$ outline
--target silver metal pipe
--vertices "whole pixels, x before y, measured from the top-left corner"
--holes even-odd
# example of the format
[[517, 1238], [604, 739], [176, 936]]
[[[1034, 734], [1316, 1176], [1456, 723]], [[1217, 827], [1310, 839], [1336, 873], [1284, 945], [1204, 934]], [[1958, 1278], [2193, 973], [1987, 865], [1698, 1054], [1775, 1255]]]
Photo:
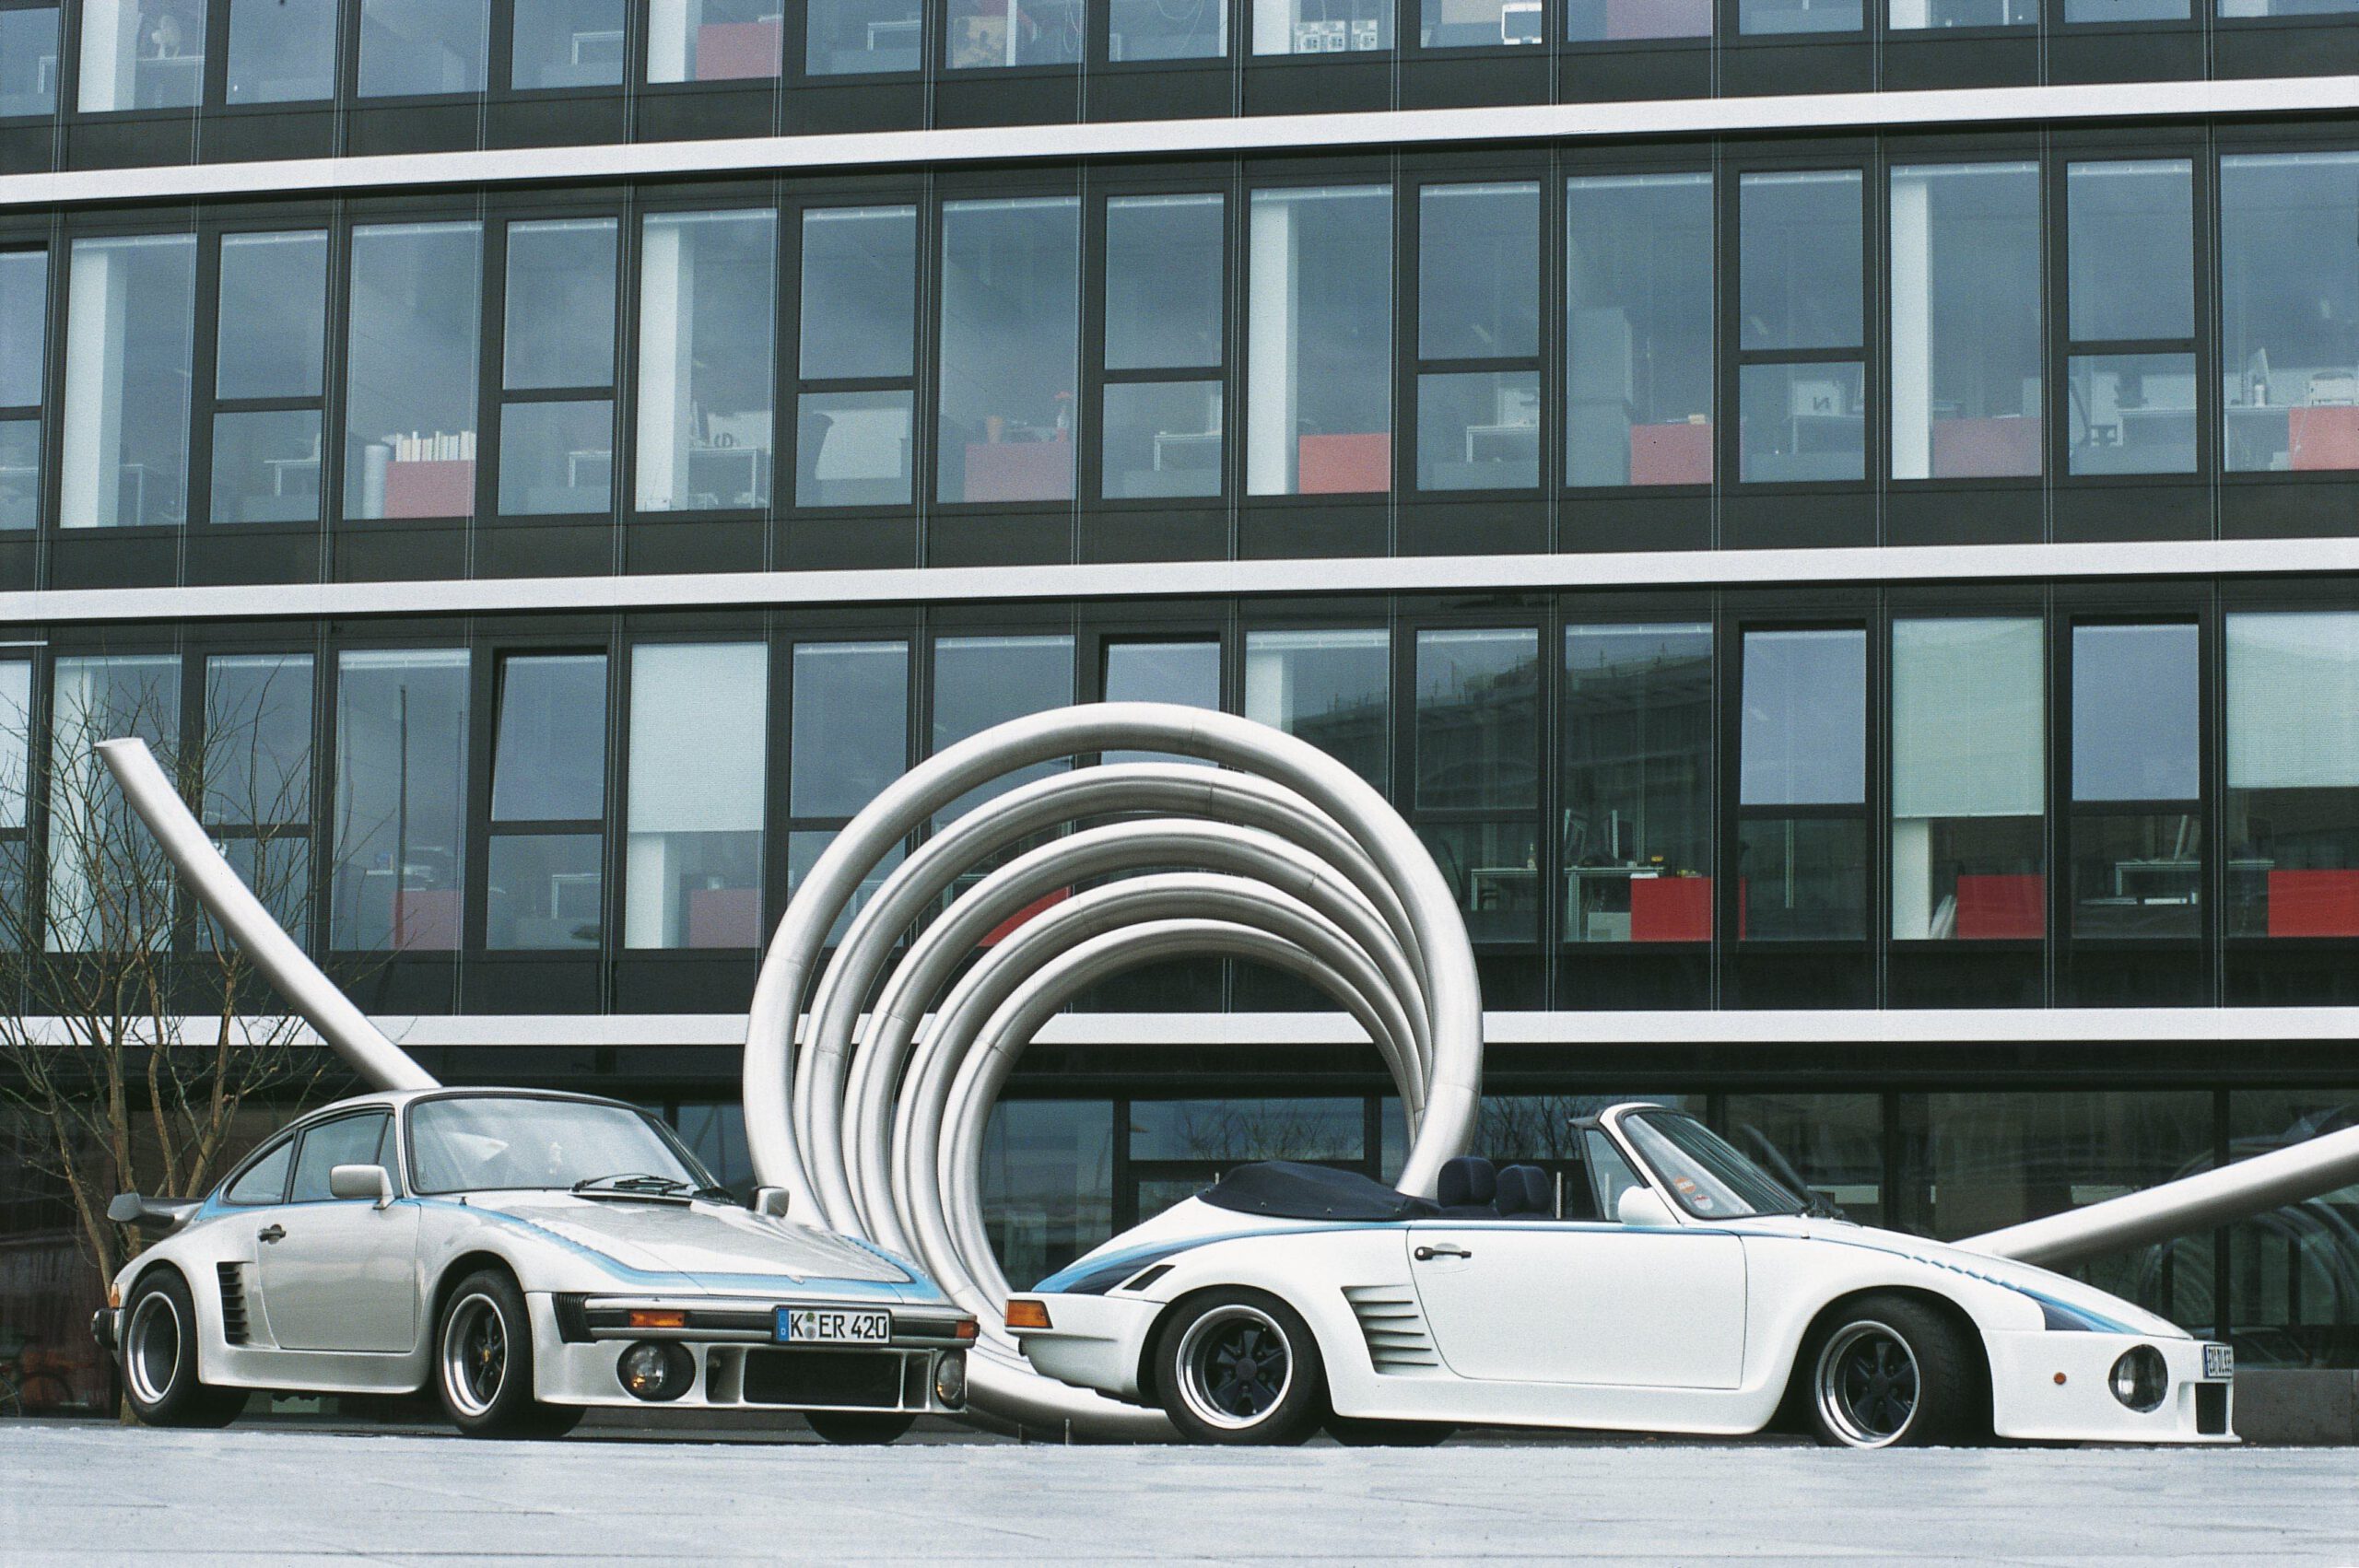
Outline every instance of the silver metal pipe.
[[301, 949], [229, 866], [140, 738], [100, 741], [95, 748], [134, 811], [141, 818], [196, 897], [288, 1003], [358, 1076], [379, 1090], [431, 1089], [439, 1082], [375, 1026]]

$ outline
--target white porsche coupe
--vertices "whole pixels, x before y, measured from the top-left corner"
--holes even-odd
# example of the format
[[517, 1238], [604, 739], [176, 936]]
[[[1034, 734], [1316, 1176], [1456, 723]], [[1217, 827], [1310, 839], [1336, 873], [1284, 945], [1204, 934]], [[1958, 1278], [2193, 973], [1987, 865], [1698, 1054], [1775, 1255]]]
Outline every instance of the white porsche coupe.
[[1007, 1304], [1007, 1320], [1032, 1365], [1062, 1381], [1163, 1410], [1184, 1438], [1215, 1443], [1296, 1443], [1325, 1424], [1343, 1441], [1428, 1441], [1467, 1423], [1731, 1434], [1790, 1424], [1849, 1447], [2025, 1439], [2229, 1444], [2232, 1355], [2110, 1294], [2044, 1270], [1840, 1220], [1820, 1198], [1793, 1192], [1690, 1115], [1633, 1102], [1577, 1125], [1583, 1158], [1560, 1185], [1539, 1168], [1458, 1159], [1444, 1166], [1437, 1204], [1325, 1166], [1252, 1164], [1103, 1246]]
[[152, 1425], [227, 1425], [256, 1389], [401, 1395], [430, 1387], [460, 1431], [474, 1435], [557, 1435], [590, 1407], [665, 1405], [798, 1410], [830, 1442], [891, 1442], [922, 1412], [959, 1410], [974, 1324], [913, 1267], [863, 1244], [736, 1204], [666, 1126], [627, 1103], [557, 1093], [441, 1089], [370, 1094], [319, 1109], [263, 1143], [205, 1199], [117, 1198], [111, 1217], [169, 1234], [121, 1270], [93, 1331], [120, 1359], [132, 1408]]

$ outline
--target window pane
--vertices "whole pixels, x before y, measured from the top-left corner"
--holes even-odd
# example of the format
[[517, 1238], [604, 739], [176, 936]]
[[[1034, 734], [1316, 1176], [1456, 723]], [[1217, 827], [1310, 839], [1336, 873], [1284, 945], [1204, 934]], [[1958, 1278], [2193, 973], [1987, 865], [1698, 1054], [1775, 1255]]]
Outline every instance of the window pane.
[[2043, 624], [2036, 618], [1904, 620], [1893, 627], [1893, 935], [1896, 940], [2036, 938], [2046, 930]]
[[490, 0], [362, 0], [358, 61], [359, 94], [362, 98], [478, 92], [485, 87]]
[[1102, 1099], [1074, 1101], [1000, 1101], [992, 1107], [985, 1132], [980, 1170], [984, 1229], [1003, 1273], [1013, 1282], [1043, 1280], [1112, 1235], [1112, 1103]]
[[2351, 239], [2359, 232], [2359, 154], [2324, 153], [2222, 158], [2221, 162], [2223, 357], [2225, 463], [2231, 471], [2346, 470], [2359, 462], [2359, 270], [2351, 254]]
[[353, 237], [345, 495], [345, 515], [358, 519], [467, 517], [473, 513], [482, 235], [475, 223], [360, 227]]
[[[783, 21], [779, 0], [651, 0], [648, 12], [648, 80], [658, 83], [774, 78], [781, 72]], [[815, 52], [820, 17], [828, 0], [813, 0], [812, 18]]]
[[2186, 354], [2072, 356], [2068, 362], [2069, 471], [2074, 474], [2193, 473], [2197, 469], [2194, 356]]
[[55, 6], [39, 8], [0, 11], [0, 117], [48, 115], [55, 111], [58, 78], [59, 10]]
[[1423, 375], [1418, 381], [1418, 487], [1426, 490], [1532, 488], [1538, 485], [1540, 387], [1537, 370]]
[[338, 0], [230, 0], [228, 26], [227, 99], [231, 104], [325, 100], [334, 97]]
[[508, 516], [599, 513], [611, 510], [613, 478], [613, 404], [608, 400], [510, 404], [502, 414], [498, 509]]
[[337, 950], [454, 950], [460, 942], [469, 664], [463, 649], [346, 651], [338, 661], [336, 780], [331, 945]]
[[1870, 1094], [1758, 1093], [1732, 1094], [1727, 1097], [1719, 1130], [1731, 1142], [1792, 1189], [1816, 1191], [1833, 1199], [1856, 1223], [1877, 1227], [1892, 1223], [1884, 1206], [1884, 1113], [1882, 1096]]
[[39, 521], [41, 426], [37, 419], [0, 421], [0, 529], [31, 528]]
[[1217, 497], [1223, 489], [1222, 386], [1218, 381], [1110, 383], [1104, 388], [1104, 491], [1109, 497]]
[[1567, 479], [1575, 486], [1707, 484], [1712, 480], [1713, 212], [1711, 175], [1699, 173], [1572, 180], [1567, 184]]
[[323, 231], [224, 235], [220, 253], [220, 320], [217, 342], [217, 396], [222, 399], [315, 397], [322, 395], [326, 301], [327, 237]]
[[1522, 357], [1538, 352], [1539, 189], [1536, 183], [1426, 186], [1419, 192], [1420, 249], [1419, 259], [1420, 357], [1426, 359]]
[[2074, 935], [2083, 937], [2194, 939], [2201, 935], [2202, 822], [2192, 811], [2076, 813], [2071, 828]]
[[1739, 0], [1739, 33], [1748, 36], [1859, 31], [1863, 26], [1863, 8], [1860, 0]]
[[1390, 635], [1381, 628], [1250, 632], [1246, 638], [1244, 715], [1304, 740], [1343, 762], [1381, 791], [1390, 778]]
[[1865, 935], [1867, 824], [1857, 818], [1770, 817], [1743, 819], [1739, 827], [1740, 935], [1745, 941], [1855, 940]]
[[1389, 51], [1392, 46], [1393, 0], [1349, 0], [1345, 5], [1331, 0], [1252, 0], [1253, 54], [1262, 55], [1339, 53]]
[[900, 506], [911, 499], [912, 393], [906, 391], [802, 394], [798, 404], [796, 505], [801, 506]]
[[[2359, 1276], [2359, 1190], [2349, 1187], [2239, 1223], [2230, 1235], [2239, 1360], [2253, 1364], [2310, 1367], [2350, 1366], [2359, 1358], [2359, 1296], [2350, 1283]], [[2228, 1094], [2228, 1143], [2232, 1158], [2245, 1159], [2359, 1125], [2347, 1088], [2238, 1090]], [[2168, 1258], [2181, 1248], [2164, 1243], [2156, 1249]], [[2212, 1238], [2201, 1235], [2194, 1244], [2208, 1248]]]
[[[1070, 636], [942, 637], [935, 641], [933, 713], [929, 755], [1007, 720], [1066, 706], [1074, 700], [1074, 646]], [[1021, 784], [1063, 770], [1070, 764], [1061, 759], [1032, 766], [1003, 777], [960, 799], [936, 815], [937, 826], [980, 803]]]
[[1134, 1100], [1130, 1106], [1128, 1157], [1134, 1162], [1200, 1162], [1222, 1164], [1282, 1159], [1312, 1162], [1355, 1162], [1366, 1154], [1365, 1104], [1357, 1098], [1243, 1098], [1215, 1100]]
[[1107, 202], [1106, 366], [1110, 369], [1219, 367], [1223, 362], [1222, 303], [1224, 199], [1218, 194], [1117, 198]]
[[487, 943], [491, 950], [594, 949], [599, 945], [602, 886], [600, 838], [595, 835], [532, 835], [494, 837], [490, 843], [487, 867]]
[[549, 89], [618, 85], [622, 82], [626, 52], [624, 0], [514, 0], [513, 49], [511, 84], [517, 89]]
[[1648, 39], [1709, 38], [1713, 29], [1711, 0], [1566, 0], [1567, 39], [1578, 42], [1615, 41]]
[[1085, 29], [1083, 0], [947, 0], [947, 64], [950, 68], [998, 68], [1072, 64], [1081, 59]]
[[378, 1164], [383, 1168], [393, 1157], [383, 1149], [384, 1141], [393, 1120], [386, 1114], [348, 1117], [308, 1129], [302, 1136], [288, 1201], [298, 1203], [325, 1201], [333, 1198], [330, 1182], [333, 1167], [343, 1164]]
[[[1215, 640], [1171, 642], [1110, 642], [1105, 647], [1103, 700], [1109, 702], [1158, 702], [1217, 711], [1220, 707], [1220, 646]], [[1188, 760], [1170, 754], [1138, 751], [1109, 751], [1100, 759], [1106, 763]]]
[[47, 311], [48, 252], [39, 250], [0, 252], [0, 406], [35, 406], [41, 402]]
[[[299, 935], [308, 929], [311, 900], [311, 840], [309, 824], [282, 825], [251, 836], [229, 837], [217, 845], [237, 876], [254, 895], [284, 930]], [[207, 951], [232, 944], [209, 913], [198, 912], [196, 940]]]
[[183, 235], [77, 240], [73, 244], [66, 350], [67, 375], [63, 423], [64, 463], [60, 521], [66, 528], [175, 524], [184, 521], [194, 324], [194, 238]]
[[1746, 349], [1832, 348], [1861, 343], [1861, 175], [1855, 170], [1744, 175], [1740, 189], [1741, 346]]
[[768, 212], [649, 215], [645, 222], [641, 252], [637, 473], [638, 508], [642, 510], [764, 509], [770, 498], [773, 414], [775, 216]]
[[275, 1204], [283, 1200], [295, 1141], [290, 1138], [276, 1146], [260, 1161], [246, 1170], [224, 1195], [224, 1201], [240, 1204]]
[[1426, 48], [1496, 48], [1502, 45], [1544, 44], [1546, 34], [1540, 0], [1421, 0], [1420, 44]]
[[2072, 163], [2067, 170], [2070, 333], [2074, 342], [2186, 338], [2193, 333], [2193, 234], [2191, 164], [2184, 159]]
[[761, 883], [768, 717], [768, 649], [759, 642], [699, 645], [641, 644], [632, 651], [624, 945], [632, 948], [753, 948], [762, 942]]
[[1740, 479], [1746, 482], [1853, 482], [1865, 477], [1864, 367], [1858, 363], [1816, 362], [1795, 365], [1742, 365], [1738, 370], [1741, 419]]
[[1391, 263], [1390, 190], [1380, 187], [1253, 192], [1250, 214], [1247, 486], [1251, 494], [1381, 493], [1391, 489]]
[[217, 655], [207, 661], [203, 770], [205, 794], [205, 820], [209, 825], [252, 825], [277, 824], [308, 825], [311, 813], [312, 659], [305, 654]]
[[1708, 625], [1608, 626], [1567, 627], [1563, 804], [1567, 939], [1573, 942], [1703, 941], [1710, 937], [1713, 670]]
[[2038, 0], [1889, 0], [1888, 27], [1895, 31], [1929, 29], [2024, 27], [2036, 26], [2039, 13]]
[[1535, 825], [1528, 815], [1510, 820], [1420, 825], [1418, 831], [1465, 919], [1470, 939], [1479, 943], [1530, 944], [1538, 934], [1538, 900], [1542, 876], [1537, 868], [1538, 837]]
[[1109, 58], [1114, 62], [1173, 59], [1215, 59], [1226, 56], [1226, 6], [1215, 0], [1199, 0], [1195, 5], [1173, 5], [1165, 0], [1109, 0]]
[[180, 662], [171, 655], [59, 658], [53, 673], [52, 754], [48, 787], [48, 946], [51, 951], [76, 952], [142, 942], [159, 948], [170, 942], [173, 878], [98, 762], [93, 747], [100, 740], [137, 735], [157, 751], [168, 774], [180, 761]]
[[[2064, 20], [2069, 23], [2108, 23], [2158, 20], [2185, 20], [2190, 17], [2189, 0], [2064, 0]], [[2233, 14], [2227, 8], [2230, 5], [2251, 3], [2251, 0], [2222, 0], [2221, 16]]]
[[2079, 626], [2072, 632], [2072, 794], [2077, 802], [2195, 800], [2200, 791], [2198, 628], [2191, 624]]
[[[916, 256], [916, 215], [913, 206], [817, 209], [804, 214], [800, 368], [804, 380], [908, 376], [911, 370]], [[987, 271], [1006, 266], [1009, 257], [987, 254], [978, 264]], [[983, 245], [1009, 244], [1007, 236], [986, 236]], [[987, 288], [1001, 282], [996, 276], [985, 280]]]
[[2036, 163], [1899, 168], [1892, 170], [1891, 223], [1893, 476], [1899, 479], [2036, 475], [2042, 469], [2039, 174]]
[[603, 813], [604, 766], [605, 658], [598, 654], [511, 656], [501, 661], [498, 723], [493, 762], [491, 815], [492, 821], [593, 820]]
[[2347, 718], [2359, 710], [2359, 614], [2318, 613], [2233, 614], [2226, 618], [2226, 765], [2231, 934], [2252, 936], [2359, 936], [2359, 730]]
[[218, 414], [214, 417], [210, 520], [216, 523], [312, 521], [321, 516], [320, 469], [322, 415], [315, 409]]
[[909, 651], [907, 643], [897, 641], [797, 644], [793, 653], [791, 813], [797, 817], [852, 816], [907, 769]]
[[1865, 633], [1856, 628], [1750, 631], [1743, 635], [1740, 746], [1740, 803], [1745, 806], [1861, 804], [1864, 801]]
[[195, 106], [202, 97], [206, 14], [205, 0], [83, 0], [78, 106], [83, 112]]
[[[812, 76], [917, 71], [921, 65], [922, 10], [921, 0], [811, 0], [807, 10], [806, 72]], [[777, 0], [752, 0], [756, 6], [775, 5]]]
[[944, 208], [939, 499], [948, 502], [1065, 499], [1073, 493], [1073, 401], [1077, 362], [1079, 203], [1073, 198], [947, 203]]
[[1424, 809], [1513, 808], [1535, 805], [1538, 799], [1538, 634], [1533, 628], [1420, 631], [1417, 637], [1416, 805]]
[[509, 227], [504, 350], [505, 385], [511, 390], [610, 385], [614, 378], [616, 220], [599, 219], [512, 224]]

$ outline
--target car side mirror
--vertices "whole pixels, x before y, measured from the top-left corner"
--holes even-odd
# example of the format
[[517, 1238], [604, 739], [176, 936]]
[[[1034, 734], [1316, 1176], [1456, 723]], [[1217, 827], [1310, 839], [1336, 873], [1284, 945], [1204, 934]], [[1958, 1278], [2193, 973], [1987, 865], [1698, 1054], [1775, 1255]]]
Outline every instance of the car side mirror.
[[763, 1216], [781, 1219], [789, 1217], [792, 1196], [786, 1188], [763, 1186], [754, 1188], [751, 1205], [753, 1211]]
[[332, 1167], [329, 1177], [330, 1195], [336, 1199], [369, 1200], [381, 1210], [391, 1204], [395, 1196], [391, 1176], [383, 1166], [373, 1164], [339, 1164]]
[[1677, 1223], [1667, 1204], [1656, 1192], [1647, 1187], [1632, 1187], [1625, 1191], [1617, 1201], [1617, 1220], [1623, 1226], [1634, 1228], [1672, 1228]]

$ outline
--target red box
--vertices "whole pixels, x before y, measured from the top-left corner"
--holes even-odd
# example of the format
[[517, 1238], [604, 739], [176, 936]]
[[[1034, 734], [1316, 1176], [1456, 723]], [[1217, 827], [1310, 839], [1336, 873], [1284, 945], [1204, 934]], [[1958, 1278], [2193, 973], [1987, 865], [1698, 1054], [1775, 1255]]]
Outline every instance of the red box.
[[748, 22], [703, 24], [698, 29], [695, 79], [701, 81], [777, 77], [780, 74], [782, 53], [782, 22], [779, 18]]
[[2021, 938], [2037, 939], [2045, 935], [2045, 876], [2036, 872], [2002, 874], [1962, 874], [1957, 878], [1955, 935], [1960, 941]]
[[1634, 485], [1684, 485], [1710, 483], [1713, 475], [1712, 426], [1688, 422], [1676, 424], [1639, 425], [1631, 427], [1630, 482]]
[[751, 948], [760, 944], [758, 888], [701, 888], [689, 890], [687, 901], [687, 945], [691, 948]]
[[2006, 476], [2037, 476], [2041, 472], [2041, 420], [2035, 416], [2016, 416], [1935, 419], [1931, 426], [1931, 472], [1933, 478]]
[[2329, 405], [2321, 406], [2296, 406], [2289, 409], [2290, 468], [2298, 471], [2343, 470], [2359, 469], [2359, 406]]
[[389, 518], [466, 518], [475, 511], [475, 465], [473, 460], [393, 462], [387, 466], [383, 516]]
[[1711, 938], [1713, 879], [1706, 877], [1648, 877], [1632, 879], [1630, 937], [1633, 942], [1706, 942]]
[[2267, 873], [2268, 934], [2271, 937], [2337, 937], [2359, 934], [2359, 872], [2337, 870], [2272, 870]]
[[1391, 439], [1388, 433], [1308, 435], [1298, 437], [1298, 494], [1357, 493], [1384, 493], [1391, 488]]
[[968, 443], [966, 450], [964, 500], [970, 502], [992, 501], [1064, 500], [1072, 497], [1074, 445], [1065, 440], [1003, 443]]

